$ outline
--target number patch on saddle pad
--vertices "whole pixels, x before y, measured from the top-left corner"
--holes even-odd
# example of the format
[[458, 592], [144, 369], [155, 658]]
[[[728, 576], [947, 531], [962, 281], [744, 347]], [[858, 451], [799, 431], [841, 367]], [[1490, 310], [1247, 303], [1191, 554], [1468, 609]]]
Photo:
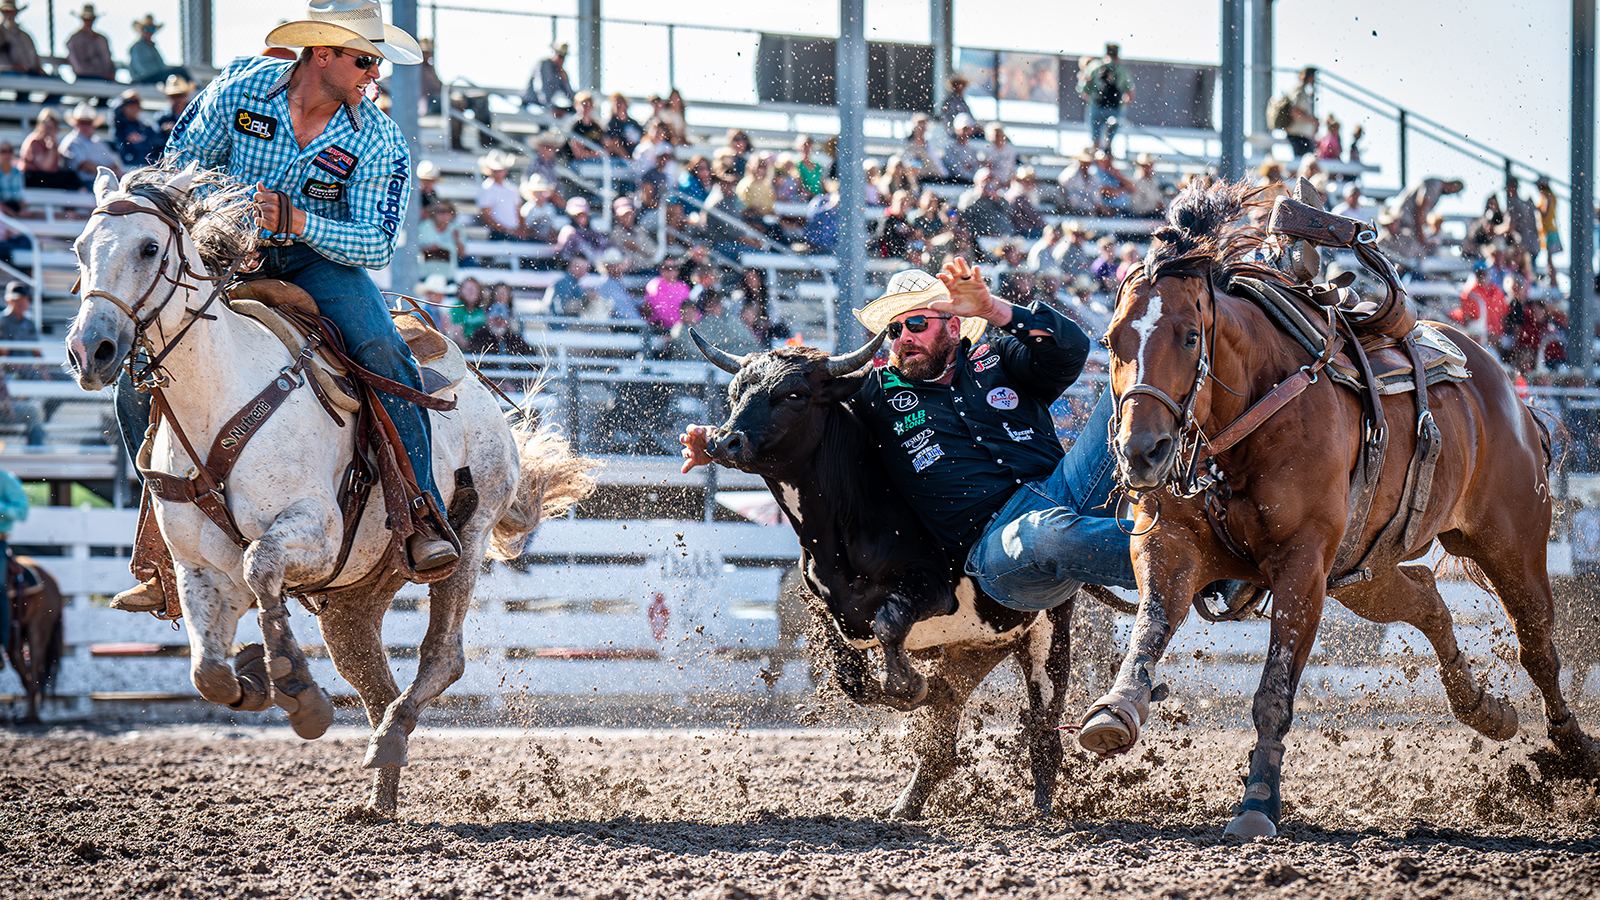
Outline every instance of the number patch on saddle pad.
[[240, 133], [255, 138], [270, 141], [275, 136], [279, 121], [273, 117], [240, 108], [236, 110], [234, 120], [234, 129]]

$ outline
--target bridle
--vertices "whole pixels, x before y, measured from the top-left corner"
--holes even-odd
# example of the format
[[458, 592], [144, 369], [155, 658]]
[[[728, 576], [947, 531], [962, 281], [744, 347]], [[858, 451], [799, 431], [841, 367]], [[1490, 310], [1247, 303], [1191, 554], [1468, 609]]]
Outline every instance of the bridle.
[[[182, 251], [185, 232], [181, 224], [162, 210], [125, 197], [97, 206], [90, 215], [125, 216], [143, 214], [154, 216], [168, 228], [168, 235], [162, 251], [160, 268], [145, 291], [132, 304], [107, 290], [95, 289], [83, 293], [82, 299], [104, 298], [121, 310], [134, 324], [134, 349], [129, 352], [124, 364], [136, 385], [165, 382], [160, 365], [197, 321], [215, 318], [206, 312], [222, 293], [222, 289], [240, 267], [237, 261], [218, 277], [195, 271]], [[191, 291], [200, 289], [197, 285], [184, 280], [212, 282], [212, 292], [198, 310], [190, 310], [191, 318], [158, 352], [147, 332], [181, 288]], [[145, 313], [140, 315], [164, 282], [170, 286], [166, 294]], [[135, 365], [136, 350], [143, 350], [147, 360], [141, 369]], [[178, 267], [176, 277], [169, 272], [175, 248], [178, 252]]]

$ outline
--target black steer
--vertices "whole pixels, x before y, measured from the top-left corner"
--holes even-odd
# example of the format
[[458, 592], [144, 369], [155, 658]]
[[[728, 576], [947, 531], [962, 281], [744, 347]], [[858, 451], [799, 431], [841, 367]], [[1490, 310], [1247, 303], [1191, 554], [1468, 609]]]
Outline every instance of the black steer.
[[[1035, 807], [1048, 811], [1063, 753], [1059, 725], [1069, 673], [1070, 601], [1045, 614], [1015, 612], [990, 599], [935, 542], [890, 481], [867, 429], [845, 402], [858, 390], [864, 376], [851, 375], [869, 362], [883, 337], [847, 357], [832, 358], [813, 348], [794, 347], [736, 357], [690, 334], [709, 361], [736, 376], [729, 388], [729, 420], [711, 433], [706, 451], [715, 462], [763, 477], [798, 535], [804, 583], [826, 609], [833, 626], [820, 629], [828, 644], [820, 649], [839, 687], [855, 702], [915, 711], [908, 726], [918, 768], [891, 812], [897, 817], [918, 818], [934, 787], [954, 770], [960, 715], [973, 690], [1002, 659], [1015, 655], [1028, 688], [1029, 708], [1022, 721], [1034, 777]], [[886, 681], [880, 687], [869, 678], [866, 650], [877, 645], [885, 659]], [[912, 654], [932, 662], [927, 678], [910, 663]]]

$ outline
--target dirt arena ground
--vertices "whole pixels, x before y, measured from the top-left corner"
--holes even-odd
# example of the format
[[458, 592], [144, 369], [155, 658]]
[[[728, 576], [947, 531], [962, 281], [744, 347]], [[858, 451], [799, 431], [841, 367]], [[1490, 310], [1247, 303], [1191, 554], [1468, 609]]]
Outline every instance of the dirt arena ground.
[[396, 822], [371, 822], [352, 812], [365, 792], [364, 730], [341, 725], [319, 742], [301, 742], [287, 728], [190, 725], [0, 729], [0, 898], [183, 897], [449, 898], [489, 896], [608, 898], [805, 898], [1105, 896], [1189, 900], [1208, 897], [1477, 898], [1592, 896], [1600, 883], [1600, 809], [1593, 785], [1543, 781], [1529, 755], [1545, 743], [1533, 730], [1502, 746], [1477, 740], [1461, 726], [1426, 717], [1392, 725], [1343, 726], [1336, 716], [1304, 716], [1289, 740], [1284, 837], [1244, 844], [1221, 836], [1239, 788], [1249, 733], [1188, 722], [1183, 711], [1166, 711], [1147, 733], [1142, 752], [1108, 762], [1071, 757], [1051, 817], [1034, 816], [1011, 721], [992, 707], [978, 707], [963, 768], [936, 797], [924, 822], [893, 822], [883, 815], [910, 771], [893, 725], [843, 728], [545, 729], [424, 727], [415, 738]]

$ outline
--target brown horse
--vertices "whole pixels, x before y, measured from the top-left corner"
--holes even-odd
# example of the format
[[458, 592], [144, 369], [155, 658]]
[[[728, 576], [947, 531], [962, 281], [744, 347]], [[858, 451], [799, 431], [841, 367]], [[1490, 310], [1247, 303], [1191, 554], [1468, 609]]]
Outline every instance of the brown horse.
[[[1552, 642], [1552, 597], [1544, 559], [1551, 512], [1544, 434], [1492, 355], [1460, 333], [1439, 325], [1466, 358], [1471, 378], [1427, 388], [1427, 400], [1443, 442], [1412, 541], [1395, 540], [1386, 525], [1401, 512], [1420, 415], [1413, 395], [1393, 394], [1380, 399], [1390, 435], [1369, 517], [1358, 541], [1345, 542], [1354, 478], [1365, 440], [1363, 399], [1324, 374], [1228, 449], [1215, 449], [1221, 432], [1281, 383], [1301, 372], [1317, 375], [1318, 359], [1276, 326], [1264, 307], [1238, 296], [1234, 278], [1243, 275], [1292, 287], [1282, 274], [1246, 259], [1262, 242], [1262, 232], [1238, 224], [1257, 202], [1245, 185], [1188, 188], [1174, 203], [1167, 226], [1157, 231], [1145, 265], [1125, 279], [1107, 341], [1111, 354], [1111, 385], [1119, 404], [1112, 437], [1122, 483], [1140, 499], [1132, 548], [1142, 601], [1128, 651], [1113, 689], [1090, 710], [1079, 738], [1084, 747], [1106, 754], [1132, 748], [1152, 697], [1150, 666], [1158, 661], [1201, 587], [1217, 579], [1241, 579], [1269, 588], [1272, 594], [1270, 640], [1252, 712], [1257, 734], [1242, 802], [1227, 831], [1242, 836], [1275, 835], [1280, 812], [1281, 763], [1294, 700], [1329, 590], [1353, 613], [1376, 622], [1409, 622], [1434, 644], [1448, 701], [1458, 719], [1491, 739], [1507, 740], [1517, 732], [1516, 710], [1505, 700], [1487, 694], [1474, 678], [1428, 567], [1399, 564], [1425, 555], [1436, 538], [1448, 552], [1475, 562], [1500, 599], [1516, 631], [1522, 664], [1543, 696], [1549, 736], [1567, 770], [1591, 775], [1600, 756], [1569, 710], [1559, 687], [1560, 662]], [[1326, 312], [1302, 301], [1307, 318], [1326, 331]], [[1338, 363], [1349, 353], [1349, 340], [1339, 340]]]
[[30, 557], [20, 556], [13, 558], [17, 565], [32, 575], [35, 583], [19, 590], [13, 578], [11, 594], [13, 631], [6, 638], [6, 652], [21, 681], [27, 701], [27, 711], [22, 723], [41, 722], [38, 710], [45, 690], [57, 673], [63, 654], [64, 641], [62, 620], [64, 601], [58, 584], [46, 570]]

